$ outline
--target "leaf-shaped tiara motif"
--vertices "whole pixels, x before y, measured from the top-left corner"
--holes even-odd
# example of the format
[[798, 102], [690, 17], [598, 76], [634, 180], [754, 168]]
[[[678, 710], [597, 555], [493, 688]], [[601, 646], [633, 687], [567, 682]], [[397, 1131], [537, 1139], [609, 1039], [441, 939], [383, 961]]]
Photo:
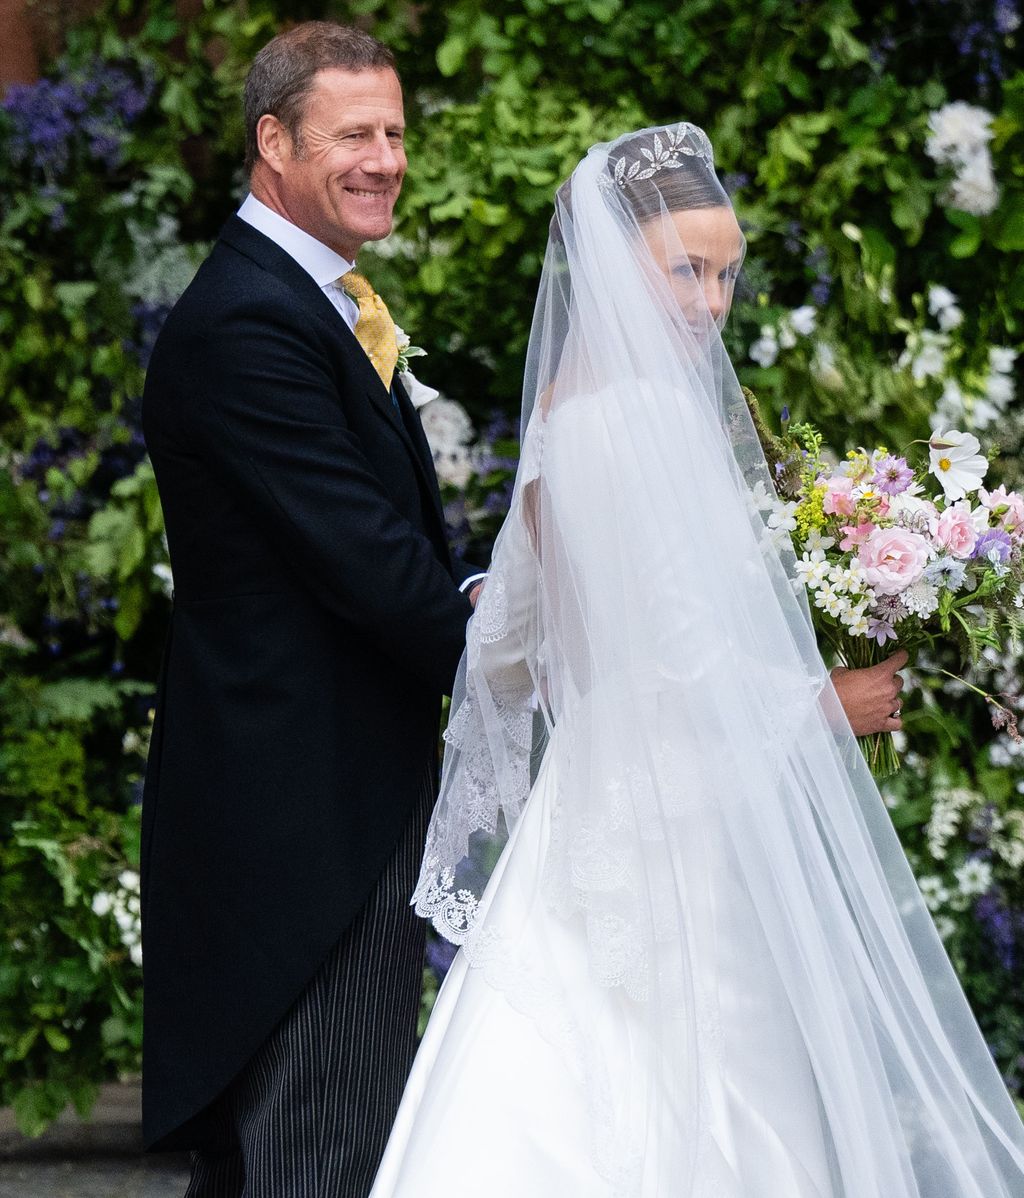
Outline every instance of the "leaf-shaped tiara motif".
[[713, 150], [706, 133], [698, 127], [687, 122], [663, 129], [664, 138], [657, 132], [653, 138], [653, 149], [643, 146], [639, 147], [642, 158], [629, 162], [624, 155], [615, 162], [613, 177], [615, 183], [624, 188], [631, 182], [649, 179], [661, 170], [679, 169], [683, 164], [682, 156], [699, 157], [709, 169], [713, 169]]

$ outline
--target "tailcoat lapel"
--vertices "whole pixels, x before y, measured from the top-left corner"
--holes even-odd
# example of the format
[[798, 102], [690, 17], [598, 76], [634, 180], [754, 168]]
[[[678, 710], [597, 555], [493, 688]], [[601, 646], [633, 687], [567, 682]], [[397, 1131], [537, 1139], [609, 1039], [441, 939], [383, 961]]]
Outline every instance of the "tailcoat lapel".
[[398, 408], [352, 331], [316, 282], [293, 258], [264, 234], [237, 216], [231, 216], [221, 231], [221, 240], [255, 262], [294, 290], [297, 299], [309, 313], [326, 327], [337, 344], [353, 363], [374, 411], [389, 424], [400, 437], [431, 500], [432, 509], [437, 519], [442, 543], [446, 544], [444, 517], [431, 453], [417, 415], [396, 373], [393, 389], [398, 398]]

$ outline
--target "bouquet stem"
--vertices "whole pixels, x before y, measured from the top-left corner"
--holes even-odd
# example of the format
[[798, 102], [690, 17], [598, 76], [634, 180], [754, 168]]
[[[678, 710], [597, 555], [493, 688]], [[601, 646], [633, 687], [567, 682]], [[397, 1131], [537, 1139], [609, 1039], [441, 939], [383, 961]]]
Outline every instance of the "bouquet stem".
[[901, 761], [892, 733], [882, 732], [867, 736], [859, 737], [858, 742], [873, 775], [877, 779], [889, 778], [901, 770]]

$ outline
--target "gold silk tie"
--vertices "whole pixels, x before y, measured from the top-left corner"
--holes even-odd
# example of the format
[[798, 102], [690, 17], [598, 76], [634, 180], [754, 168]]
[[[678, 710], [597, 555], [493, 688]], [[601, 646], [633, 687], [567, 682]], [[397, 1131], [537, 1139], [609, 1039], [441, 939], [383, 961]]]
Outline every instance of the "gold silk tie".
[[338, 281], [345, 291], [357, 301], [359, 314], [354, 331], [355, 337], [364, 350], [389, 393], [398, 357], [398, 349], [394, 323], [384, 302], [366, 278], [353, 269], [343, 275]]

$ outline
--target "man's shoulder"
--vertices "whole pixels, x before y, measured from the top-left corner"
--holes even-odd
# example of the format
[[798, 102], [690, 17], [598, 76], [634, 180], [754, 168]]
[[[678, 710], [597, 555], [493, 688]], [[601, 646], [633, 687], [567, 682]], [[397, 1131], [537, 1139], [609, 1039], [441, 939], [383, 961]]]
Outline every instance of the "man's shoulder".
[[165, 340], [179, 337], [206, 338], [225, 325], [239, 319], [310, 329], [310, 319], [301, 298], [288, 283], [255, 259], [241, 252], [222, 237], [216, 243], [167, 317], [161, 335]]

